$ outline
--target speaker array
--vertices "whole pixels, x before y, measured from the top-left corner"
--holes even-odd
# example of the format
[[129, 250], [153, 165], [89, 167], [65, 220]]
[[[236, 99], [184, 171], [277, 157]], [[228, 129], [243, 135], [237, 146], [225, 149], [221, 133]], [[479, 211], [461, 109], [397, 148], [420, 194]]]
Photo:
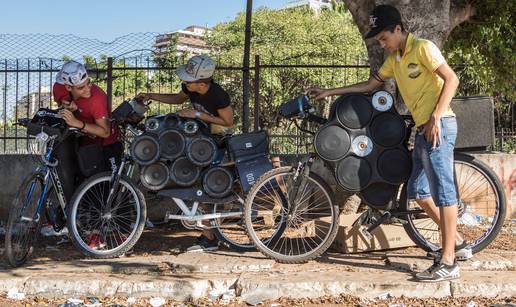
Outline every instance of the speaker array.
[[141, 166], [140, 177], [142, 184], [150, 190], [159, 190], [169, 187], [189, 187], [197, 184], [202, 186], [208, 195], [215, 197], [224, 197], [231, 191], [235, 178], [233, 170], [212, 166], [219, 151], [224, 150], [218, 148], [217, 144], [205, 128], [205, 124], [194, 120], [180, 117], [175, 114], [168, 114], [148, 117], [145, 122], [145, 132], [134, 139], [131, 145], [130, 152], [134, 160]]
[[315, 136], [314, 142], [316, 153], [333, 170], [337, 183], [348, 191], [359, 192], [363, 199], [372, 206], [384, 208], [397, 191], [398, 186], [409, 178], [411, 169], [411, 160], [408, 152], [404, 145], [408, 134], [405, 122], [395, 110], [392, 96], [387, 91], [378, 91], [371, 96], [355, 93], [339, 97], [331, 107], [329, 121], [319, 129]]

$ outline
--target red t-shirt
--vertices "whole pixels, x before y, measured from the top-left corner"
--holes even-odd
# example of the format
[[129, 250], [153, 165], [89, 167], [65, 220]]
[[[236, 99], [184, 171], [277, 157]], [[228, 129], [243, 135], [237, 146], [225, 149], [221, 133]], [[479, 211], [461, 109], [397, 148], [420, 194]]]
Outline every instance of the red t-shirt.
[[[111, 118], [110, 110], [108, 110], [108, 105], [107, 96], [103, 90], [96, 85], [92, 85], [91, 92], [91, 96], [88, 98], [80, 98], [74, 101], [78, 108], [78, 110], [74, 113], [79, 120], [89, 124], [94, 124], [96, 120], [104, 118]], [[71, 94], [66, 89], [64, 85], [55, 82], [53, 89], [54, 100], [59, 103], [64, 100], [71, 101]], [[119, 133], [118, 129], [115, 125], [111, 125], [111, 133], [109, 137], [102, 139], [102, 145], [109, 145], [118, 141]]]

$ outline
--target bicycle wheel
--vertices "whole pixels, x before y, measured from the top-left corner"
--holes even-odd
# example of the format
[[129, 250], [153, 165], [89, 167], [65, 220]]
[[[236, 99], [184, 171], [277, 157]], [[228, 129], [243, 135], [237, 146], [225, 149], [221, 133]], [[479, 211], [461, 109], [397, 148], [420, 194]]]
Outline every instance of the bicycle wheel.
[[267, 172], [254, 184], [245, 201], [244, 208], [244, 219], [249, 238], [263, 254], [279, 262], [288, 263], [301, 263], [316, 258], [328, 249], [337, 235], [339, 209], [334, 200], [332, 191], [320, 177], [311, 172], [308, 176], [301, 173], [295, 178], [295, 169], [288, 167], [281, 167]]
[[39, 230], [41, 223], [41, 219], [38, 210], [38, 206], [43, 190], [43, 175], [36, 173], [32, 173], [24, 179], [12, 203], [9, 213], [5, 238], [5, 250], [7, 262], [13, 267], [18, 267], [24, 264], [31, 256], [33, 252], [35, 240], [39, 234]]
[[253, 243], [249, 238], [243, 224], [242, 214], [243, 212], [243, 205], [237, 200], [223, 204], [213, 204], [213, 213], [226, 213], [230, 212], [239, 213], [239, 216], [231, 217], [218, 218], [210, 220], [213, 232], [217, 239], [232, 250], [239, 252], [255, 251], [256, 249]]
[[111, 258], [121, 256], [134, 246], [141, 234], [145, 225], [146, 213], [146, 205], [145, 200], [141, 192], [131, 180], [124, 176], [120, 177], [118, 188], [114, 191], [111, 206], [107, 205], [108, 196], [112, 187], [111, 182], [111, 172], [103, 172], [91, 177], [81, 184], [77, 189], [67, 210], [67, 225], [74, 245], [86, 255], [97, 258]]
[[[477, 253], [489, 245], [496, 237], [500, 231], [506, 215], [506, 199], [503, 187], [497, 176], [486, 164], [472, 156], [461, 153], [455, 153], [454, 165], [455, 169], [456, 184], [459, 196], [457, 230], [464, 239], [470, 242], [473, 253]], [[427, 251], [440, 249], [440, 230], [438, 225], [424, 213], [408, 216], [408, 223], [404, 225], [408, 234], [418, 246]], [[414, 201], [407, 202], [405, 198], [404, 204], [406, 209], [421, 209]]]

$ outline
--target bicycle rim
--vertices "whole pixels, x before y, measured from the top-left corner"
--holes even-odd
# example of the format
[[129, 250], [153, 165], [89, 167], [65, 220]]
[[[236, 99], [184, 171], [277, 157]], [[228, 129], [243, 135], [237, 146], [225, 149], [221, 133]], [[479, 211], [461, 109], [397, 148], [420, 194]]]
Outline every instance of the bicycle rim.
[[142, 216], [140, 200], [137, 192], [126, 180], [120, 179], [118, 190], [113, 193], [115, 196], [112, 201], [111, 210], [106, 211], [106, 203], [111, 186], [111, 177], [104, 176], [94, 179], [81, 189], [75, 198], [74, 196], [73, 209], [70, 215], [70, 224], [71, 232], [80, 248], [93, 255], [105, 256], [115, 254], [126, 247], [138, 233], [140, 231], [139, 227], [142, 222]]

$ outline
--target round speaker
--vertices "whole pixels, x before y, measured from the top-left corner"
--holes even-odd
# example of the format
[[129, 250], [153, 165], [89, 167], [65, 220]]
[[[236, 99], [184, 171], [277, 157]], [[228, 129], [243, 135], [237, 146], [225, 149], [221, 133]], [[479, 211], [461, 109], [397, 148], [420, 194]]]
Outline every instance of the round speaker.
[[377, 116], [373, 121], [370, 127], [371, 136], [374, 141], [378, 144], [384, 147], [393, 147], [399, 145], [404, 140], [406, 133], [406, 126], [404, 121], [399, 115], [391, 113], [384, 113]]
[[337, 125], [329, 125], [319, 130], [315, 136], [314, 145], [315, 143], [315, 149], [318, 154], [322, 159], [330, 161], [335, 161], [341, 159], [348, 152], [350, 145], [350, 137], [346, 130]]
[[209, 196], [214, 197], [220, 198], [226, 196], [231, 190], [234, 182], [234, 178], [230, 171], [225, 168], [221, 167], [213, 167], [208, 170], [205, 174], [203, 178], [203, 187], [206, 192]]
[[377, 163], [378, 172], [381, 177], [386, 181], [393, 184], [397, 184], [401, 183], [405, 181], [409, 178], [411, 170], [411, 160], [408, 152], [401, 149], [391, 149], [383, 152], [379, 157]]
[[379, 91], [375, 93], [374, 94], [372, 98], [372, 104], [375, 109], [382, 112], [389, 110], [393, 105], [393, 97], [388, 92], [384, 91]]
[[199, 126], [198, 123], [192, 120], [189, 120], [184, 123], [183, 130], [187, 135], [191, 135], [195, 134], [199, 130]]
[[161, 132], [159, 136], [159, 142], [160, 146], [161, 156], [166, 159], [172, 160], [183, 154], [185, 147], [185, 138], [180, 131], [173, 129], [169, 129]]
[[361, 195], [365, 202], [375, 207], [386, 207], [393, 198], [397, 192], [398, 186], [380, 182], [377, 182], [372, 184], [362, 191]]
[[351, 147], [351, 151], [357, 155], [357, 156], [362, 157], [368, 156], [372, 151], [374, 146], [373, 147], [373, 143], [370, 138], [365, 135], [359, 135], [353, 139]]
[[182, 120], [178, 115], [174, 114], [170, 114], [166, 115], [164, 122], [165, 127], [168, 128], [177, 128], [181, 126]]
[[366, 96], [359, 94], [352, 94], [339, 98], [336, 102], [336, 110], [337, 118], [340, 123], [346, 127], [353, 129], [357, 129], [365, 127], [370, 121], [372, 116], [373, 112], [370, 101], [368, 100]]
[[368, 185], [370, 181], [372, 171], [369, 162], [364, 159], [354, 156], [349, 156], [339, 161], [336, 170], [336, 178], [339, 184], [344, 188], [349, 191], [359, 191]]
[[153, 117], [152, 118], [148, 118], [145, 122], [145, 127], [147, 132], [148, 131], [155, 132], [159, 130], [160, 126], [160, 122], [159, 118]]
[[143, 135], [137, 136], [134, 140], [131, 145], [130, 150], [131, 155], [136, 162], [141, 165], [149, 165], [153, 163], [158, 160], [160, 151], [159, 148], [159, 143], [154, 135], [144, 133]]
[[190, 161], [196, 165], [200, 166], [204, 166], [208, 165], [212, 163], [215, 157], [217, 148], [215, 142], [209, 138], [202, 136], [198, 136], [191, 141], [188, 145], [186, 150], [187, 156]]
[[200, 169], [185, 157], [183, 156], [176, 159], [172, 164], [170, 168], [170, 179], [175, 183], [180, 186], [191, 186], [196, 182], [200, 175]]
[[155, 162], [155, 163], [145, 166], [141, 170], [140, 175], [140, 179], [143, 185], [147, 188], [151, 190], [159, 190], [163, 188], [167, 185], [169, 178], [169, 171], [165, 163], [161, 162]]

